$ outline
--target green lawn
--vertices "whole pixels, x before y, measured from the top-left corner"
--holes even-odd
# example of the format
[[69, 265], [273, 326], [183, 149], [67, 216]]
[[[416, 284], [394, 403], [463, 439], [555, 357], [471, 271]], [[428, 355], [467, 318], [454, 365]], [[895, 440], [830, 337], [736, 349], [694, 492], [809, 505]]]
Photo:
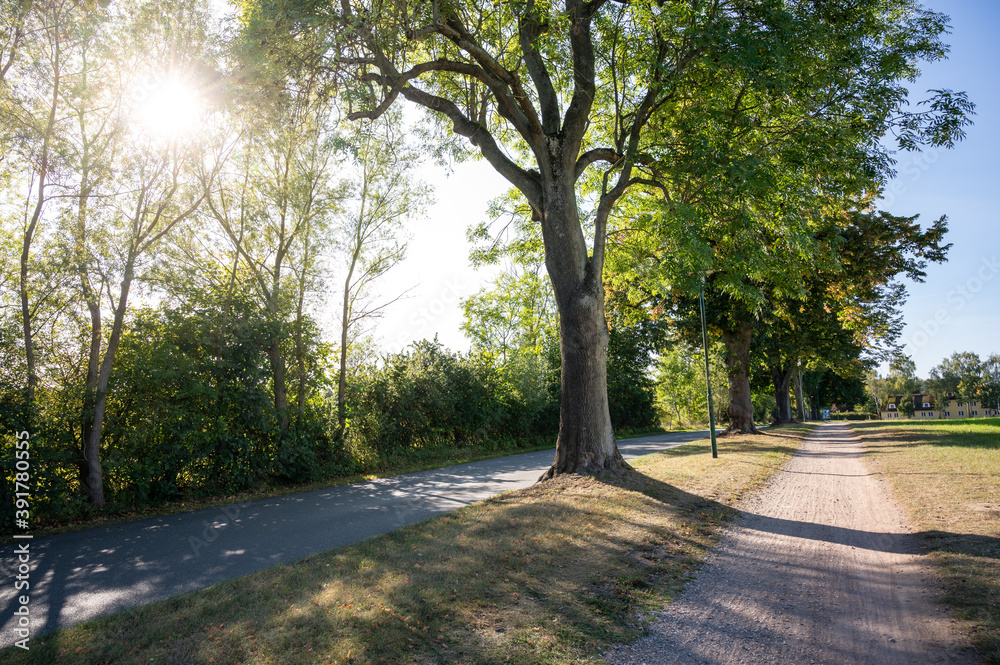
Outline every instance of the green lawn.
[[972, 642], [982, 651], [988, 662], [1000, 664], [1000, 419], [979, 418], [962, 420], [851, 422], [851, 426], [863, 437], [876, 471], [883, 473], [892, 483], [900, 500], [908, 510], [942, 576], [946, 591], [943, 601], [954, 609], [956, 617], [964, 622]]
[[734, 513], [731, 506], [741, 497], [761, 486], [788, 459], [810, 427], [796, 426], [757, 436], [721, 438], [719, 459], [712, 460], [708, 441], [697, 442], [634, 461], [635, 472], [604, 479], [564, 477], [492, 499], [382, 536], [33, 640], [28, 653], [16, 648], [0, 651], [0, 663], [161, 665], [166, 663], [252, 665], [455, 663], [470, 665], [509, 662], [521, 664], [595, 663], [602, 647], [633, 638], [643, 631], [648, 610], [661, 607], [681, 588], [716, 541], [719, 529]]

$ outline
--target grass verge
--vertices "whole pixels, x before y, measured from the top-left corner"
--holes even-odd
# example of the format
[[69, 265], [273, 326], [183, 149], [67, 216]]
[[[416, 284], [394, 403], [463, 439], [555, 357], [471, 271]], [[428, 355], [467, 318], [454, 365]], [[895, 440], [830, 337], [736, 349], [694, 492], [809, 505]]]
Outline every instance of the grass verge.
[[0, 652], [0, 663], [123, 664], [358, 664], [491, 663], [545, 664], [597, 662], [602, 647], [636, 637], [644, 628], [648, 611], [660, 607], [682, 587], [716, 540], [719, 529], [734, 513], [731, 505], [758, 488], [791, 456], [809, 427], [789, 427], [767, 435], [720, 438], [720, 459], [712, 460], [704, 440], [635, 460], [633, 473], [603, 479], [564, 477], [497, 497], [382, 536], [32, 640], [30, 652], [14, 648]]
[[863, 439], [876, 471], [883, 473], [891, 482], [943, 577], [945, 592], [942, 600], [954, 610], [956, 618], [963, 622], [972, 642], [990, 663], [1000, 665], [1000, 419], [970, 419], [962, 421], [851, 422], [851, 426]]

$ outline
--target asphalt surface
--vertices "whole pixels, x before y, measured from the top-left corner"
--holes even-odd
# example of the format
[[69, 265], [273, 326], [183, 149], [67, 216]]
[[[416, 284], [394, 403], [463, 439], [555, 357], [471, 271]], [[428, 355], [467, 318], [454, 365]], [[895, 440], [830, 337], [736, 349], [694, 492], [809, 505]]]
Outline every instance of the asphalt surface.
[[[23, 637], [17, 634], [21, 596], [27, 594], [31, 637], [136, 606], [170, 597], [381, 534], [484, 499], [497, 494], [531, 485], [552, 462], [554, 451], [546, 450], [224, 506], [100, 527], [6, 544], [0, 570], [3, 582], [0, 588], [0, 648], [10, 646]], [[707, 430], [619, 440], [619, 448], [626, 460], [707, 437]], [[30, 571], [26, 579], [19, 571], [19, 559], [28, 556]], [[31, 586], [16, 590], [19, 575]], [[28, 555], [15, 553], [27, 543]]]

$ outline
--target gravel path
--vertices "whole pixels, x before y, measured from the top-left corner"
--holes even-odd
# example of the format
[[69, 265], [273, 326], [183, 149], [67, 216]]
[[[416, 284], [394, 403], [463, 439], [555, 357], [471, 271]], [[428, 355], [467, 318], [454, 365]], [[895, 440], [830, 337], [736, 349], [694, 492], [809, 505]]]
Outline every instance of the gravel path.
[[694, 581], [678, 599], [657, 616], [648, 636], [605, 655], [611, 665], [740, 664], [921, 665], [927, 663], [970, 663], [947, 644], [953, 644], [951, 622], [935, 603], [928, 563], [918, 553], [918, 542], [884, 480], [872, 475], [864, 461], [860, 442], [847, 425], [828, 423], [817, 428], [787, 465], [758, 496], [741, 506], [742, 518], [727, 532]]

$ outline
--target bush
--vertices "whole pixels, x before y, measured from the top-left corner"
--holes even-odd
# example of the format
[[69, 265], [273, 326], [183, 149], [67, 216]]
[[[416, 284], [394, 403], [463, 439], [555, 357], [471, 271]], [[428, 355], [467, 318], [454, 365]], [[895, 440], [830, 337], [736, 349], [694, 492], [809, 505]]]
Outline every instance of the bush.
[[413, 343], [409, 350], [386, 357], [381, 367], [369, 367], [351, 381], [349, 400], [349, 434], [355, 446], [368, 447], [381, 456], [393, 451], [445, 445], [482, 444], [494, 437], [508, 437], [530, 425], [533, 419], [532, 407], [517, 394], [511, 382], [506, 380], [486, 355], [468, 356], [450, 353], [438, 343], [426, 341]]

